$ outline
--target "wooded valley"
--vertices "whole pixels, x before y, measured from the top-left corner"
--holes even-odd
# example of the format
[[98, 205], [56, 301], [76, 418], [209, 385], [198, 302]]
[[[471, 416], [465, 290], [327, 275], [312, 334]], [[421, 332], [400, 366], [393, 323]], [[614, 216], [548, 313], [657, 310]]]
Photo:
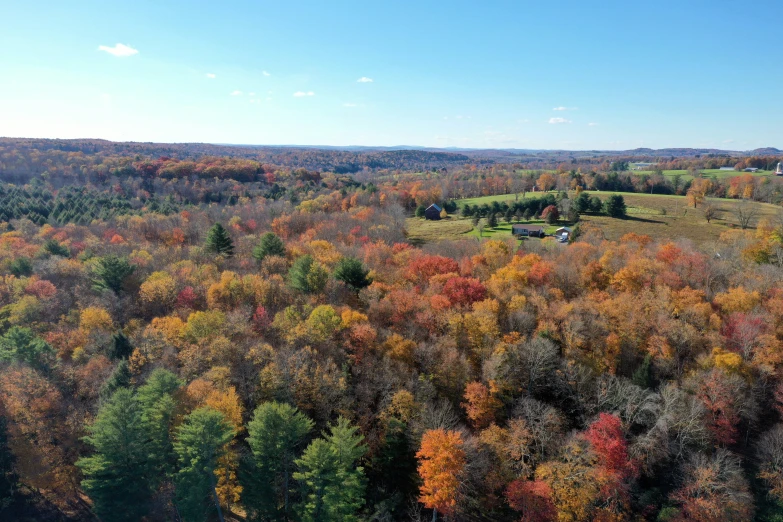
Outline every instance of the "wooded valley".
[[[772, 168], [781, 158], [771, 154], [666, 156], [650, 174], [630, 171], [627, 163], [658, 157], [653, 152], [568, 159], [540, 154], [486, 157], [466, 151], [346, 151], [141, 144], [4, 139], [0, 141], [0, 520], [204, 521], [209, 520], [286, 521], [643, 521], [781, 520], [783, 509], [783, 214], [776, 209], [725, 224], [708, 242], [630, 232], [610, 241], [600, 223], [631, 219], [600, 199], [592, 202], [585, 191], [679, 196], [707, 224], [711, 201], [780, 207], [783, 179], [740, 172], [721, 178], [700, 171], [725, 166]], [[568, 243], [497, 236], [411, 241], [405, 224], [433, 202], [443, 206], [444, 219], [541, 219], [572, 222], [577, 231]], [[665, 170], [691, 170], [688, 179], [673, 178]], [[464, 205], [462, 199], [497, 197], [497, 201]], [[579, 223], [590, 212], [605, 220]]]

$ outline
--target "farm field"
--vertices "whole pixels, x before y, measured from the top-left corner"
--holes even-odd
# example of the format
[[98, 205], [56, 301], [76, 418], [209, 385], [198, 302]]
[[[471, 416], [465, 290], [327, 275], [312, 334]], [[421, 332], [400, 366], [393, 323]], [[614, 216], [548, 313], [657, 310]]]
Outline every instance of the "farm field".
[[[523, 198], [521, 193], [519, 194], [504, 194], [461, 199], [459, 200], [455, 200], [460, 209], [466, 205], [475, 205], [490, 204], [496, 201], [500, 203], [505, 202], [513, 202]], [[527, 192], [524, 197], [527, 199], [539, 198], [548, 193], [557, 194], [557, 191], [551, 192]]]
[[[722, 199], [707, 199], [717, 209], [717, 216], [707, 223], [700, 207], [695, 209], [687, 203], [686, 197], [680, 196], [632, 193], [620, 193], [624, 197], [628, 210], [628, 218], [616, 219], [603, 215], [582, 214], [582, 222], [600, 228], [608, 240], [616, 240], [630, 232], [647, 235], [659, 240], [688, 239], [698, 244], [717, 240], [724, 231], [740, 226], [733, 212], [737, 201]], [[414, 242], [422, 243], [444, 240], [456, 240], [479, 236], [478, 230], [473, 227], [471, 220], [454, 215], [445, 220], [431, 221], [415, 218], [408, 218], [406, 225], [409, 238]], [[513, 193], [460, 200], [458, 206], [515, 200]], [[482, 238], [505, 238], [511, 236], [511, 225], [502, 220], [496, 229], [484, 229]], [[758, 215], [752, 226], [762, 218], [774, 218], [781, 210], [779, 206], [754, 202]], [[591, 195], [596, 195], [603, 200], [614, 192], [587, 192]], [[545, 227], [546, 234], [551, 234], [564, 223]], [[542, 220], [522, 223], [545, 225]]]
[[[722, 179], [740, 176], [746, 174], [750, 174], [755, 177], [762, 177], [774, 175], [771, 171], [759, 171], [752, 173], [733, 171], [728, 171], [717, 169], [705, 169], [700, 171], [704, 177], [710, 178], [715, 177], [718, 179]], [[687, 170], [664, 170], [663, 175], [670, 179], [677, 175], [681, 176], [681, 181], [685, 182], [694, 179], [692, 175], [689, 174]], [[631, 173], [639, 175], [652, 175], [653, 171], [646, 171], [642, 170], [638, 171], [632, 170]]]

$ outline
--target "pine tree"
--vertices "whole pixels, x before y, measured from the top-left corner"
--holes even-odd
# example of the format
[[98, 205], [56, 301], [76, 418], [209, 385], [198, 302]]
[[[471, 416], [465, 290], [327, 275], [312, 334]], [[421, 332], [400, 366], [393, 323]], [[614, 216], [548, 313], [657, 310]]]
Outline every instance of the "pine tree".
[[175, 406], [172, 395], [182, 383], [172, 372], [158, 367], [152, 373], [145, 384], [138, 389], [137, 397], [142, 409], [142, 420], [150, 440], [152, 457], [151, 466], [155, 469], [157, 476], [161, 477], [173, 470], [174, 458], [173, 446], [169, 436], [170, 428]]
[[386, 498], [386, 504], [391, 503], [390, 507], [396, 519], [402, 518], [405, 504], [404, 500], [412, 497], [416, 491], [416, 483], [417, 479], [415, 453], [410, 443], [407, 435], [408, 427], [407, 423], [395, 417], [391, 416], [386, 419], [380, 448], [374, 456], [371, 467], [367, 471], [370, 482], [369, 491], [375, 491], [381, 496]]
[[652, 357], [648, 353], [638, 368], [634, 372], [632, 375], [632, 382], [638, 386], [646, 389], [651, 387], [652, 381], [651, 365], [652, 361]]
[[268, 402], [261, 405], [255, 410], [253, 418], [248, 425], [248, 442], [252, 451], [252, 456], [244, 474], [242, 483], [245, 489], [244, 502], [249, 508], [251, 520], [290, 520], [290, 499], [294, 463], [306, 436], [312, 430], [313, 422], [294, 407], [284, 403]]
[[216, 480], [215, 471], [219, 459], [225, 452], [226, 445], [233, 439], [234, 431], [221, 412], [207, 407], [197, 409], [187, 416], [183, 424], [178, 428], [174, 447], [178, 457], [179, 469], [175, 480], [178, 509], [185, 521], [206, 521], [214, 510], [219, 518], [223, 522], [222, 512], [216, 490]]
[[350, 522], [358, 520], [356, 513], [364, 502], [365, 479], [364, 469], [355, 465], [366, 453], [367, 447], [363, 442], [363, 436], [357, 433], [359, 428], [351, 425], [348, 420], [340, 417], [325, 439], [317, 439], [310, 444], [300, 459], [296, 461], [299, 470], [293, 477], [300, 482], [302, 493], [302, 501], [297, 508], [302, 522], [333, 522], [343, 521]]
[[215, 223], [208, 232], [205, 244], [206, 251], [209, 252], [226, 257], [233, 257], [234, 249], [233, 243], [226, 229], [219, 223]]
[[110, 290], [117, 294], [121, 292], [125, 281], [135, 270], [135, 266], [129, 263], [127, 259], [118, 257], [113, 255], [110, 255], [99, 259], [97, 264], [93, 270], [93, 287], [98, 291]]
[[133, 347], [128, 339], [121, 330], [112, 336], [112, 344], [109, 351], [109, 357], [114, 360], [121, 359], [128, 359], [133, 351]]
[[614, 218], [624, 218], [626, 215], [626, 205], [623, 196], [616, 194], [612, 194], [606, 201], [604, 205], [604, 209], [607, 215]]
[[0, 362], [5, 361], [23, 362], [36, 369], [44, 369], [48, 367], [55, 352], [50, 345], [36, 335], [31, 329], [13, 326], [0, 339]]
[[121, 360], [120, 362], [112, 374], [103, 384], [100, 391], [100, 396], [105, 399], [109, 398], [118, 390], [122, 388], [129, 388], [131, 383], [132, 374], [131, 374], [127, 360]]
[[495, 229], [498, 225], [497, 215], [493, 212], [490, 212], [488, 218], [487, 222], [487, 226], [490, 228]]
[[360, 260], [352, 257], [345, 257], [340, 260], [335, 268], [334, 275], [335, 279], [343, 282], [354, 290], [358, 291], [370, 285], [372, 280], [368, 278], [369, 270], [365, 268]]
[[149, 441], [142, 422], [141, 409], [130, 389], [119, 389], [100, 410], [85, 439], [95, 450], [95, 454], [77, 461], [85, 476], [82, 485], [93, 501], [93, 511], [104, 521], [137, 521], [146, 514], [152, 493], [149, 477]]
[[53, 256], [68, 257], [70, 254], [69, 249], [54, 239], [49, 239], [44, 243], [43, 248], [46, 252]]
[[285, 246], [282, 240], [278, 236], [271, 232], [267, 232], [262, 236], [260, 241], [253, 251], [253, 256], [259, 263], [269, 256], [285, 256]]
[[320, 292], [324, 287], [328, 279], [328, 274], [323, 267], [316, 263], [310, 254], [301, 256], [295, 260], [289, 271], [288, 276], [289, 285], [296, 290], [304, 293], [311, 294]]

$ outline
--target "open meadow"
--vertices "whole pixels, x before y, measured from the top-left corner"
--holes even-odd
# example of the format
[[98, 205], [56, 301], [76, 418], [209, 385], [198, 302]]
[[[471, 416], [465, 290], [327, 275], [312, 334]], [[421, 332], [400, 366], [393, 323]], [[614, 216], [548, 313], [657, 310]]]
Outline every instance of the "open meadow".
[[[716, 241], [724, 231], [740, 227], [736, 214], [737, 200], [708, 198], [707, 203], [714, 208], [715, 215], [709, 224], [705, 217], [703, 207], [693, 208], [684, 196], [630, 193], [620, 193], [624, 198], [627, 208], [627, 218], [619, 219], [597, 214], [582, 214], [581, 222], [601, 229], [607, 239], [616, 240], [630, 232], [647, 235], [657, 240], [668, 240], [687, 239], [697, 243]], [[410, 240], [421, 243], [443, 240], [453, 240], [479, 237], [479, 232], [470, 219], [460, 217], [456, 214], [444, 220], [432, 221], [416, 218], [409, 218], [406, 223], [406, 230]], [[520, 223], [546, 225], [542, 220], [516, 221], [508, 223], [501, 219], [495, 229], [484, 228], [481, 238], [500, 238], [511, 237], [511, 224]], [[749, 226], [754, 227], [763, 218], [774, 218], [781, 210], [779, 206], [751, 201], [750, 205], [755, 215]], [[476, 205], [515, 200], [514, 193], [466, 199], [456, 202], [460, 208], [467, 204]], [[604, 200], [614, 192], [587, 192]], [[551, 234], [566, 222], [545, 227], [546, 233]], [[529, 193], [527, 197], [538, 197], [543, 193]]]

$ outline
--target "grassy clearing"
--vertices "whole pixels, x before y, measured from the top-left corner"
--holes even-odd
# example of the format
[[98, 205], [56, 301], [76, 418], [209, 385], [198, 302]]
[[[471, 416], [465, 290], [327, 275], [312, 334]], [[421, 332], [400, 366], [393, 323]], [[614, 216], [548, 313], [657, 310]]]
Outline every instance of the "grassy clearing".
[[[724, 231], [739, 227], [734, 211], [738, 201], [723, 199], [708, 199], [709, 203], [717, 209], [717, 217], [707, 224], [701, 207], [694, 209], [683, 196], [629, 193], [620, 193], [624, 197], [628, 210], [628, 219], [616, 219], [601, 215], [582, 215], [582, 222], [599, 227], [608, 240], [616, 240], [630, 232], [648, 235], [658, 240], [689, 239], [699, 244], [717, 240]], [[431, 221], [415, 218], [408, 219], [406, 226], [410, 240], [419, 243], [445, 240], [455, 240], [479, 237], [479, 231], [473, 227], [471, 220], [454, 215], [445, 220]], [[502, 219], [496, 229], [484, 229], [482, 238], [506, 238], [511, 236], [511, 225]], [[777, 205], [753, 203], [758, 213], [757, 220], [775, 217], [782, 210]], [[480, 204], [495, 201], [513, 201], [513, 195], [499, 195], [460, 201], [460, 203]], [[558, 227], [567, 225], [562, 222], [553, 226], [545, 226], [546, 234], [552, 234]], [[608, 192], [588, 192], [603, 199], [614, 193]], [[542, 220], [522, 223], [546, 225]], [[568, 197], [575, 197], [571, 192]]]
[[437, 221], [431, 221], [415, 217], [406, 219], [406, 230], [409, 240], [415, 244], [445, 240], [454, 240], [465, 239], [471, 236], [467, 235], [474, 230], [471, 221], [467, 219], [459, 219], [455, 217]]
[[[717, 209], [717, 217], [707, 224], [701, 207], [694, 209], [684, 196], [658, 195], [627, 193], [622, 193], [628, 209], [628, 219], [615, 219], [601, 215], [582, 215], [582, 221], [586, 224], [598, 226], [609, 240], [616, 240], [626, 233], [633, 232], [647, 235], [659, 240], [689, 239], [697, 243], [702, 243], [717, 240], [723, 231], [740, 226], [733, 212], [738, 202], [732, 200], [711, 198], [707, 201]], [[780, 207], [771, 204], [753, 203], [758, 212], [758, 219], [775, 217], [780, 211]], [[611, 193], [591, 192], [604, 200]]]
[[[725, 179], [747, 174], [751, 174], [752, 176], [763, 177], [772, 175], [773, 173], [769, 171], [758, 171], [754, 173], [750, 173], [734, 171], [726, 171], [718, 169], [705, 169], [700, 171], [704, 177], [709, 178]], [[687, 170], [664, 170], [663, 175], [671, 180], [675, 175], [679, 175], [682, 183], [692, 180], [693, 176], [689, 174]], [[638, 175], [652, 175], [653, 171], [638, 171], [632, 170], [631, 173]]]
[[[537, 199], [548, 193], [540, 192], [527, 192], [523, 198], [521, 193], [519, 194], [505, 194], [462, 199], [455, 201], [460, 209], [466, 205], [475, 205], [490, 204], [496, 201], [500, 203], [505, 202], [512, 203], [522, 199]], [[549, 192], [555, 194], [558, 192]]]

